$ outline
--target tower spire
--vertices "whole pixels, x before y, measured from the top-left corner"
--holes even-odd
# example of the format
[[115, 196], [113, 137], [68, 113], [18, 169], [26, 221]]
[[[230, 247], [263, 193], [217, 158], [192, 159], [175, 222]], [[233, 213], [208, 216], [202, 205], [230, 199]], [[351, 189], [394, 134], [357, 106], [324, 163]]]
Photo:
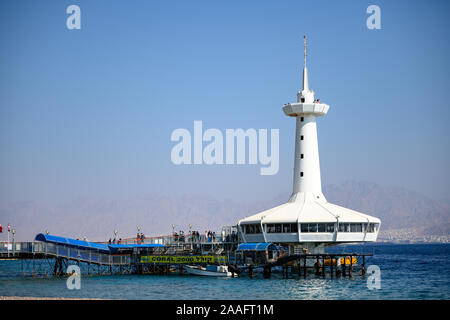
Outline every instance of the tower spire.
[[306, 42], [306, 36], [304, 36], [304, 67], [306, 67], [306, 55], [307, 57], [306, 51], [307, 47]]
[[303, 90], [305, 91], [309, 91], [308, 73], [306, 65], [306, 58], [307, 54], [306, 51], [307, 47], [306, 40], [306, 36], [304, 36], [304, 61], [303, 78]]

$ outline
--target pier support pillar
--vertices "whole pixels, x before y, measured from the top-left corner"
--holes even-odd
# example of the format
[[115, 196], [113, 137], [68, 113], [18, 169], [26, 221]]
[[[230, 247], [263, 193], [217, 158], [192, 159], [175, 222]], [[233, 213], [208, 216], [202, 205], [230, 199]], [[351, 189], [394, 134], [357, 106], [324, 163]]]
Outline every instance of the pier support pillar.
[[306, 278], [306, 271], [307, 265], [307, 261], [306, 254], [303, 259], [304, 260], [303, 263], [304, 261], [303, 272], [304, 278]]
[[314, 266], [315, 268], [315, 275], [320, 275], [320, 263], [319, 258], [320, 257], [316, 256], [316, 262]]
[[325, 256], [322, 256], [322, 276], [325, 277]]
[[352, 260], [353, 256], [350, 256], [350, 264], [348, 274], [349, 277], [352, 277], [352, 273], [353, 259]]
[[252, 278], [253, 276], [253, 271], [254, 267], [251, 263], [251, 265], [249, 265], [248, 269], [249, 277]]
[[365, 264], [365, 256], [362, 256], [363, 261], [362, 263], [362, 267], [361, 276], [365, 276], [366, 271]]
[[346, 257], [343, 257], [342, 269], [342, 273], [345, 278], [346, 275]]
[[331, 256], [329, 257], [330, 261], [330, 274], [332, 278], [333, 276], [333, 272], [334, 264], [333, 257]]
[[263, 271], [264, 278], [268, 279], [269, 278], [271, 277], [271, 267], [269, 266], [264, 266], [264, 273]]

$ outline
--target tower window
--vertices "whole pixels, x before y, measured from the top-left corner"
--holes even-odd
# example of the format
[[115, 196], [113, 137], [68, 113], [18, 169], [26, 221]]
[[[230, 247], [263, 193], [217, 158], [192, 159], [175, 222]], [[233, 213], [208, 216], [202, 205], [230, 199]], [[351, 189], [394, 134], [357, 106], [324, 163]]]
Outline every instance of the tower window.
[[304, 136], [303, 135], [300, 137], [302, 141], [303, 139], [304, 141]]
[[305, 121], [304, 120], [304, 117], [301, 117], [301, 122]]
[[304, 154], [301, 154], [301, 159], [305, 158], [304, 157]]
[[303, 172], [300, 172], [300, 176], [303, 177]]

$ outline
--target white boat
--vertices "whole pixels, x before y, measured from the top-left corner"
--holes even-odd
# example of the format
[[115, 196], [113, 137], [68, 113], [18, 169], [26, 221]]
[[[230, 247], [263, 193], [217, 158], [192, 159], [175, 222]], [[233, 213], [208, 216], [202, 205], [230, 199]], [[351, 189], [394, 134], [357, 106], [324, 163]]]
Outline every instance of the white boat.
[[[184, 266], [184, 270], [185, 269], [187, 274], [197, 275], [202, 276], [226, 277], [232, 277], [233, 273], [229, 271], [227, 266], [215, 265], [209, 265], [205, 267], [197, 266], [188, 265]], [[234, 276], [237, 277], [237, 273], [234, 273]]]

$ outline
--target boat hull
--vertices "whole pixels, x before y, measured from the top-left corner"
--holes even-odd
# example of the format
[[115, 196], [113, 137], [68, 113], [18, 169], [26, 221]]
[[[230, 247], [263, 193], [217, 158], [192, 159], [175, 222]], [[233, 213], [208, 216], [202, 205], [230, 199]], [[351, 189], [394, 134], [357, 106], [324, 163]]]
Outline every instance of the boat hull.
[[[193, 266], [185, 266], [184, 268], [187, 274], [195, 275], [199, 276], [203, 276], [222, 277], [231, 277], [234, 275], [230, 272], [221, 272], [209, 271], [204, 268]], [[237, 276], [236, 273], [235, 276]]]

